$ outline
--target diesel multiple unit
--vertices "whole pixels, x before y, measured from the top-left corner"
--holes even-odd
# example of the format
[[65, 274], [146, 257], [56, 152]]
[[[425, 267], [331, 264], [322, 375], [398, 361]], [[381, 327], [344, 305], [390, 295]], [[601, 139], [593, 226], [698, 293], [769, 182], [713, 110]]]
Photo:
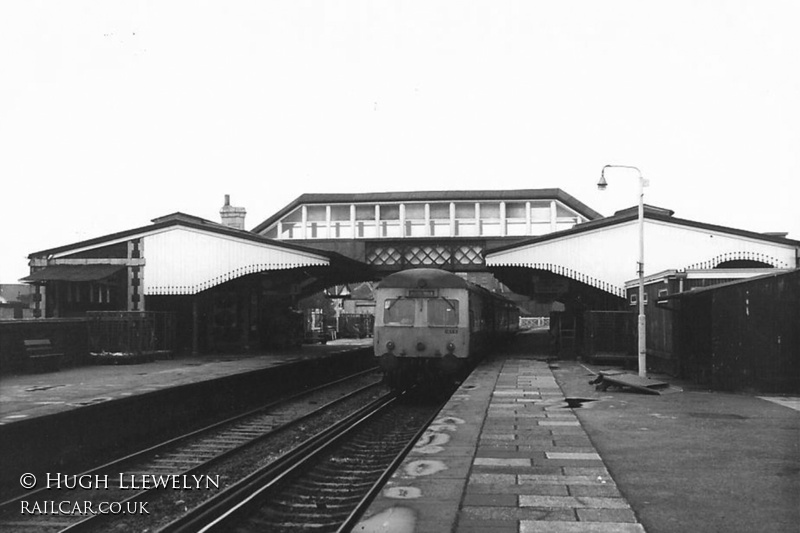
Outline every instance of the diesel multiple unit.
[[491, 292], [450, 272], [429, 268], [416, 268], [389, 275], [376, 286], [375, 297], [374, 352], [388, 382], [393, 386], [435, 378], [456, 379], [493, 343], [513, 334], [518, 330], [519, 310], [516, 305], [499, 294]]

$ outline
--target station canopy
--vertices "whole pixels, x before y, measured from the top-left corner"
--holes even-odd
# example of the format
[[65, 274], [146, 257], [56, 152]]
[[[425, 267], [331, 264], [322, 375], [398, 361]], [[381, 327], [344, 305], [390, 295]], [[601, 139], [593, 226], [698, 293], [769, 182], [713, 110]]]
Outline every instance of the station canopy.
[[48, 281], [61, 281], [76, 282], [99, 281], [110, 277], [121, 270], [126, 267], [120, 265], [93, 264], [89, 265], [54, 265], [46, 267], [20, 280], [24, 282], [32, 283]]
[[333, 267], [337, 270], [358, 271], [361, 265], [338, 254], [286, 243], [182, 213], [175, 213], [152, 220], [154, 224], [134, 229], [35, 253], [29, 255], [33, 272], [20, 281], [31, 283], [39, 283], [48, 281], [87, 282], [102, 280], [127, 267], [141, 267], [142, 292], [146, 295], [169, 295], [194, 294], [233, 279], [257, 272], [312, 267]]

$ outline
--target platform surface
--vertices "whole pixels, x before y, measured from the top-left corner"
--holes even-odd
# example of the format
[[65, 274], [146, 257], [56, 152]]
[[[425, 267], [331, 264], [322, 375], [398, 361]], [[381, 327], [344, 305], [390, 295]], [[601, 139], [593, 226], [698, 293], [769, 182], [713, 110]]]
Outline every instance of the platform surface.
[[656, 396], [621, 390], [596, 391], [592, 382], [605, 369], [572, 361], [555, 361], [534, 350], [523, 349], [487, 360], [466, 380], [376, 499], [353, 531], [377, 533], [646, 533], [800, 531], [800, 414], [797, 400], [712, 392], [673, 384]]
[[371, 346], [372, 338], [362, 339], [340, 339], [324, 345], [303, 345], [300, 349], [281, 352], [238, 354], [186, 356], [133, 364], [106, 364], [68, 368], [52, 372], [0, 376], [0, 426], [17, 421], [78, 408], [95, 403], [104, 402], [172, 387], [204, 381], [285, 364], [304, 359], [322, 357], [344, 351]]

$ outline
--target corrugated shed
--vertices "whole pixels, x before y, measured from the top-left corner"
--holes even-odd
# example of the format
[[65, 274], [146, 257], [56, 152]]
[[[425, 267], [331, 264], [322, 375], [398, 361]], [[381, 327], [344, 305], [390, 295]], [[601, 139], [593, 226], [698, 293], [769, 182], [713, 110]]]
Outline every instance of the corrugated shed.
[[144, 237], [144, 249], [147, 262], [144, 272], [144, 294], [149, 295], [165, 295], [194, 294], [232, 279], [260, 271], [323, 265], [328, 265], [331, 261], [325, 256], [261, 242], [256, 242], [216, 233], [210, 233], [181, 226], [176, 226]]

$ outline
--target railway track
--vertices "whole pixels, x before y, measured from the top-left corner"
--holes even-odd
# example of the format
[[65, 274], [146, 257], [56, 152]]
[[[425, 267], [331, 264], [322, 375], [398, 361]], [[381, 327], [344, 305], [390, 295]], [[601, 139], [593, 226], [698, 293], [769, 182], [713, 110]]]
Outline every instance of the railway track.
[[349, 531], [369, 503], [442, 407], [443, 402], [416, 403], [408, 400], [407, 392], [394, 392], [377, 399], [357, 412], [304, 443], [272, 465], [254, 472], [251, 476], [164, 528], [161, 533], [213, 532], [226, 531], [248, 532], [267, 531], [273, 533], [307, 531], [330, 532]]
[[[155, 518], [168, 521], [234, 483], [260, 461], [268, 462], [280, 456], [313, 433], [341, 416], [341, 411], [350, 412], [385, 392], [378, 375], [369, 370], [298, 394], [176, 438], [80, 474], [48, 474], [48, 480], [41, 480], [37, 490], [0, 504], [0, 530], [5, 532], [128, 531], [154, 530], [147, 524]], [[168, 500], [159, 508], [149, 507], [154, 501]]]

